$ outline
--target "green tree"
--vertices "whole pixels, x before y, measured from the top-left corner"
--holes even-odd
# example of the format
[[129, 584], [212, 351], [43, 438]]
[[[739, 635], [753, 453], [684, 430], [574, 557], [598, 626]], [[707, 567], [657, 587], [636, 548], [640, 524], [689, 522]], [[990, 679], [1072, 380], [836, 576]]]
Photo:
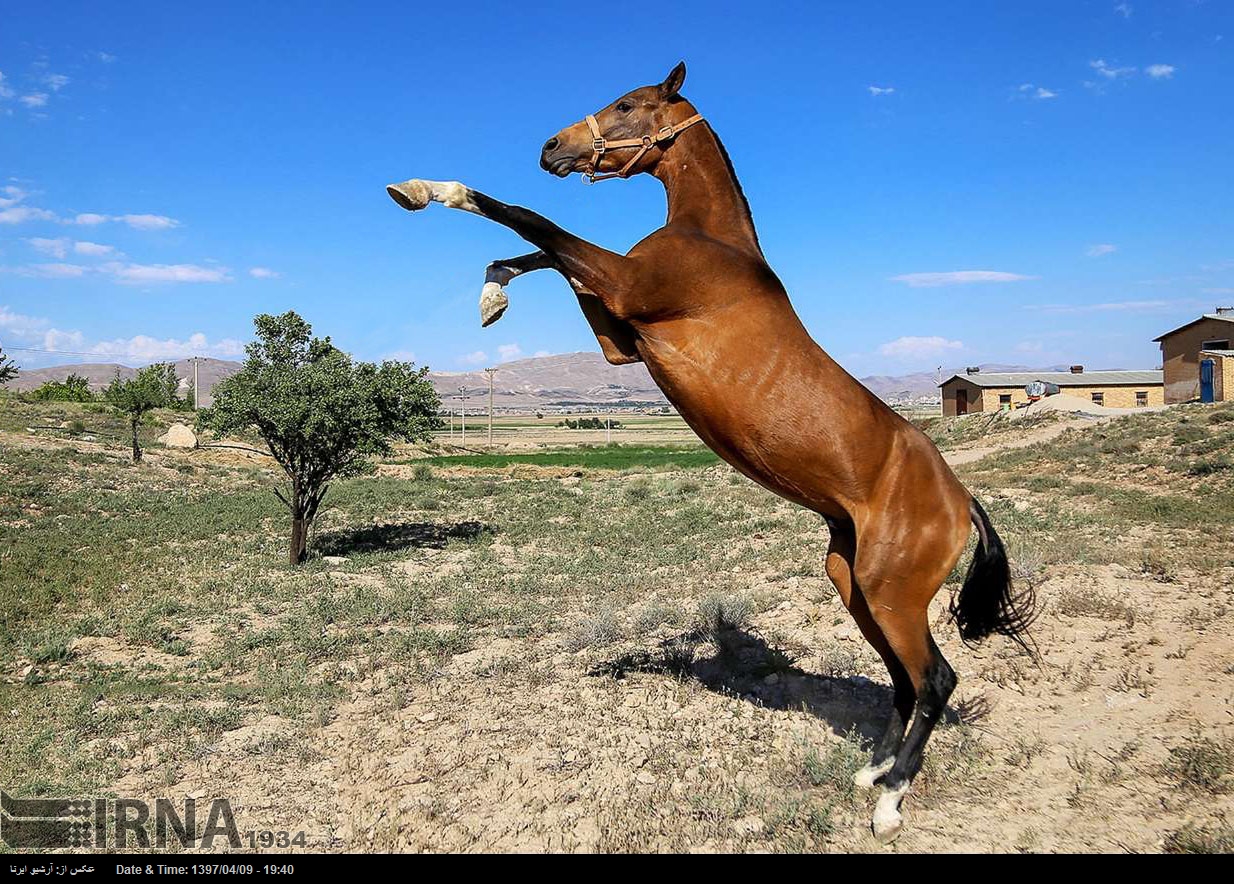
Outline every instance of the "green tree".
[[5, 356], [1, 347], [0, 349], [0, 386], [6, 385], [9, 381], [14, 379], [18, 376], [19, 366], [10, 358]]
[[142, 450], [139, 444], [138, 427], [145, 414], [155, 408], [168, 407], [174, 398], [175, 384], [175, 369], [172, 363], [160, 363], [141, 368], [132, 379], [122, 379], [118, 372], [104, 392], [104, 398], [110, 405], [129, 419], [132, 432], [132, 457], [134, 464], [142, 461]]
[[62, 382], [50, 381], [46, 382], [36, 389], [28, 394], [30, 398], [39, 401], [60, 401], [83, 402], [93, 401], [95, 397], [89, 387], [89, 382], [87, 378], [71, 373]]
[[213, 388], [213, 405], [199, 413], [198, 425], [223, 435], [255, 427], [284, 471], [290, 484], [285, 492], [273, 489], [291, 515], [290, 564], [300, 564], [306, 557], [308, 531], [332, 479], [372, 471], [370, 457], [390, 454], [393, 439], [415, 440], [428, 438], [429, 431], [440, 423], [434, 416], [441, 404], [426, 376], [427, 368], [416, 369], [411, 363], [388, 361], [378, 364], [354, 362], [327, 339], [313, 338], [310, 324], [291, 311], [279, 316], [264, 314], [255, 317], [257, 340], [246, 347], [247, 358], [242, 369]]

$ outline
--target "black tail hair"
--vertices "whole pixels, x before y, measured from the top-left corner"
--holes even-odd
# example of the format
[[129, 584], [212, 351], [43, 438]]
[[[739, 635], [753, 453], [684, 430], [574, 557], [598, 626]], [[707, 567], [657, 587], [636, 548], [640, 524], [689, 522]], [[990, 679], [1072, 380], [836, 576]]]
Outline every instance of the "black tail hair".
[[1013, 590], [1006, 550], [980, 503], [973, 497], [970, 507], [971, 518], [979, 533], [979, 541], [961, 590], [952, 599], [949, 609], [957, 625], [961, 638], [967, 643], [975, 642], [995, 633], [1009, 637], [1031, 654], [1027, 630], [1037, 615], [1035, 594], [1031, 586], [1017, 592]]

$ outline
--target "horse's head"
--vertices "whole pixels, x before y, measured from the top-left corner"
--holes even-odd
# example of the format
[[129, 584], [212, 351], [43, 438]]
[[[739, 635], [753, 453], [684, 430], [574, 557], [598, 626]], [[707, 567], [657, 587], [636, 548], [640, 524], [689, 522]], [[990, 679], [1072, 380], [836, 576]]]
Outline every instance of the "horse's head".
[[613, 177], [624, 177], [652, 170], [677, 134], [702, 119], [679, 93], [687, 72], [683, 62], [676, 65], [661, 84], [641, 87], [625, 94], [603, 109], [562, 130], [544, 144], [540, 161], [541, 168], [564, 178], [573, 172], [581, 172], [595, 180]]

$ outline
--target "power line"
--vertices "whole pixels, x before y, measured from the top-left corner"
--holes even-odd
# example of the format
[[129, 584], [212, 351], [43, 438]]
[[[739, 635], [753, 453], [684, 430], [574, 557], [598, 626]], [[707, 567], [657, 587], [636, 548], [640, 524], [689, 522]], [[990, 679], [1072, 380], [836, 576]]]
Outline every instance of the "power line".
[[[82, 353], [71, 351], [66, 351], [36, 348], [13, 347], [1, 345], [8, 351], [17, 352], [31, 352], [78, 356], [97, 357], [105, 356], [109, 354], [89, 353]], [[112, 354], [125, 356], [132, 355], [137, 355], [132, 353], [124, 353], [120, 354]]]
[[[17, 347], [10, 346], [0, 343], [0, 348], [8, 352], [29, 352], [100, 358], [134, 357], [147, 358], [135, 351], [128, 351], [113, 353], [90, 353], [39, 348]], [[184, 361], [210, 357], [187, 356], [176, 359], [175, 361]]]

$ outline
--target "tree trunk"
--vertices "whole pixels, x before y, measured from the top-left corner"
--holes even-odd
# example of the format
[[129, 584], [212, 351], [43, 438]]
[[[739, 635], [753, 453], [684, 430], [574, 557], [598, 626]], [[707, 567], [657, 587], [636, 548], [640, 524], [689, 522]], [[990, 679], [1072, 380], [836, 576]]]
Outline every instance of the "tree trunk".
[[134, 419], [131, 421], [132, 435], [132, 457], [133, 463], [140, 463], [142, 459], [142, 451], [139, 445], [138, 438], [138, 420]]
[[293, 515], [289, 555], [289, 563], [294, 566], [303, 563], [307, 556], [307, 541], [308, 527], [306, 521], [301, 517]]

